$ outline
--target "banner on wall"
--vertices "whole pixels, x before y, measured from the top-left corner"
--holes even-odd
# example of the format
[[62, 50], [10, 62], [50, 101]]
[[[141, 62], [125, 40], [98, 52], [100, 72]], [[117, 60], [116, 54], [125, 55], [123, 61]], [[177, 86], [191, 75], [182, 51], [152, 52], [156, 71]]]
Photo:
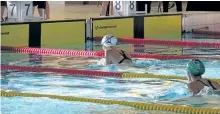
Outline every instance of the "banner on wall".
[[[118, 38], [127, 38], [125, 37], [133, 38], [134, 36], [134, 29], [133, 18], [114, 18], [112, 19], [93, 19], [93, 38], [100, 36], [103, 36], [107, 34], [111, 34], [117, 37]], [[128, 51], [132, 51], [129, 49], [131, 48], [130, 45], [120, 45], [120, 47]], [[102, 48], [97, 48], [93, 50], [99, 50]]]
[[[165, 16], [158, 16], [148, 17], [144, 17], [144, 35], [145, 39], [160, 40], [172, 40], [181, 41], [182, 39], [181, 32], [182, 34], [182, 16], [180, 15], [169, 15]], [[181, 55], [182, 53], [182, 48], [175, 47], [169, 48], [166, 46], [157, 46], [154, 45], [150, 46], [146, 46], [148, 49], [153, 50], [157, 50], [153, 53], [164, 54], [172, 54]], [[146, 50], [146, 52], [150, 52], [148, 51]]]
[[41, 47], [47, 48], [51, 48], [70, 49], [77, 49], [84, 50], [85, 48], [86, 29], [86, 24], [84, 20], [80, 21], [74, 21], [62, 22], [46, 23], [42, 23], [41, 28]]
[[177, 40], [177, 41], [181, 40], [182, 26], [182, 22], [181, 15], [172, 15], [168, 16], [161, 16], [145, 17], [144, 20], [144, 34], [145, 38], [149, 39], [168, 40]]
[[13, 24], [9, 25], [2, 25], [1, 28], [1, 45], [4, 46], [29, 46], [29, 25], [27, 24]]

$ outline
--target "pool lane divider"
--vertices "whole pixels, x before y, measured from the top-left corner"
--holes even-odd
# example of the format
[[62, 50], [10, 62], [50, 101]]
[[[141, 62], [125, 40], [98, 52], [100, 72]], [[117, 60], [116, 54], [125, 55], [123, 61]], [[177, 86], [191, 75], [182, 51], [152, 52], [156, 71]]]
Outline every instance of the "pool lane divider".
[[[23, 66], [9, 65], [1, 64], [1, 69], [4, 70], [11, 70], [31, 72], [50, 72], [57, 73], [70, 74], [76, 76], [81, 76], [94, 77], [98, 76], [103, 77], [110, 77], [127, 78], [149, 78], [166, 79], [174, 79], [183, 80], [187, 80], [187, 78], [183, 76], [174, 76], [158, 75], [150, 74], [132, 73], [114, 72], [106, 72], [100, 71], [82, 70], [69, 69], [59, 68], [45, 68], [41, 67], [27, 66]], [[212, 79], [210, 80], [214, 80], [220, 83], [220, 79]]]
[[209, 35], [220, 35], [220, 31], [215, 31], [201, 30], [192, 30], [193, 35], [194, 34], [198, 34]]
[[[20, 53], [30, 54], [47, 55], [54, 55], [65, 56], [86, 57], [104, 57], [104, 52], [98, 51], [87, 51], [77, 50], [59, 49], [43, 48], [39, 48], [21, 47], [15, 47], [5, 46], [1, 46], [1, 50], [4, 51]], [[220, 60], [220, 57], [216, 57], [198, 56], [180, 55], [170, 55], [152, 54], [136, 53], [132, 53], [130, 54], [132, 58], [144, 58], [164, 60], [184, 59], [205, 59]]]
[[56, 73], [71, 74], [75, 76], [106, 76], [117, 77], [121, 77], [123, 73], [109, 72], [92, 71], [88, 70], [79, 70], [71, 69], [55, 68], [47, 68], [37, 67], [27, 66], [23, 66], [7, 65], [1, 65], [1, 69], [10, 70], [24, 71], [29, 72], [51, 72]]
[[[220, 48], [220, 43], [207, 42], [203, 42], [187, 41], [183, 41], [167, 40], [152, 40], [141, 38], [118, 38], [118, 41], [123, 43], [136, 44], [143, 45], [145, 44], [152, 45], [169, 46], [181, 47], [190, 48], [196, 48], [200, 47], [205, 48]], [[92, 39], [94, 40], [92, 41], [96, 41], [100, 42], [102, 39], [102, 37], [96, 37]]]
[[80, 97], [68, 96], [54, 95], [46, 94], [28, 93], [24, 93], [13, 91], [7, 91], [1, 90], [1, 97], [18, 97], [16, 96], [23, 97], [37, 97], [37, 98], [41, 97], [45, 97], [53, 99], [63, 100], [68, 101], [73, 101], [94, 103], [108, 105], [112, 105], [116, 104], [126, 106], [133, 107], [138, 109], [147, 110], [152, 110], [165, 111], [178, 113], [189, 114], [220, 114], [220, 109], [209, 108], [197, 107], [193, 107], [180, 105], [164, 104], [149, 104], [141, 102], [122, 101], [118, 100], [112, 100], [89, 98]]

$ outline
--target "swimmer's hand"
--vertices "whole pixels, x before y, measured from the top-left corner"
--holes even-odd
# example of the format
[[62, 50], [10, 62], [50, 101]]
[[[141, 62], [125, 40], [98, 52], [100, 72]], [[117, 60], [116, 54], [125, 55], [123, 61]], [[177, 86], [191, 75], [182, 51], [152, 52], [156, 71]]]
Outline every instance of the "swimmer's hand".
[[105, 58], [102, 58], [101, 60], [97, 62], [97, 65], [104, 66], [106, 66], [106, 62]]

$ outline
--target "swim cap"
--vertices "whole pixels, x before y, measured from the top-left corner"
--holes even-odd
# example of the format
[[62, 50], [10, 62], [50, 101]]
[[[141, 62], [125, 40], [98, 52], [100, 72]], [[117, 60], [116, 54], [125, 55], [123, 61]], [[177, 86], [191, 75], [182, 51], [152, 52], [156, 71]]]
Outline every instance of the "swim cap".
[[193, 60], [191, 60], [187, 65], [187, 72], [193, 76], [200, 76], [204, 74], [205, 72], [205, 67], [203, 63], [201, 61], [197, 59]]
[[110, 35], [105, 35], [102, 39], [101, 44], [105, 46], [115, 46], [117, 42], [117, 38], [112, 35], [108, 34]]

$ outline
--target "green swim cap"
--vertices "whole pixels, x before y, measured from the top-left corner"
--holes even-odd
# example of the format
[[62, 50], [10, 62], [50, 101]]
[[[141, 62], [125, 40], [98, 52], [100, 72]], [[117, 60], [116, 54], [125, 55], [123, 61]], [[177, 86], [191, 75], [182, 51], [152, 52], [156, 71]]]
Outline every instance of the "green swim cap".
[[197, 59], [193, 60], [191, 60], [187, 65], [187, 72], [193, 76], [200, 76], [204, 74], [205, 72], [205, 67], [203, 63], [201, 61]]

